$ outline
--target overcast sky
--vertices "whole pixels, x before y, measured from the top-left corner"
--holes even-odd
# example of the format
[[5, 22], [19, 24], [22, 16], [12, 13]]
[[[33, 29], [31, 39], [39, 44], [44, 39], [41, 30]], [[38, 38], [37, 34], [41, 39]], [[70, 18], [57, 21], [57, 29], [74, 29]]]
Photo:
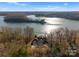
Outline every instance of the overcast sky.
[[79, 11], [79, 2], [0, 2], [0, 11]]

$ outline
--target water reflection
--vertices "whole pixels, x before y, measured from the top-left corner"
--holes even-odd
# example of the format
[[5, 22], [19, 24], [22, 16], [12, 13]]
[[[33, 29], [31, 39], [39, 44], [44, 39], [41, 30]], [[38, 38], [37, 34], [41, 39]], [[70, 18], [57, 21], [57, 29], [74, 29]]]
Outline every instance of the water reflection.
[[62, 24], [63, 22], [64, 21], [60, 18], [53, 17], [55, 18], [45, 18], [45, 21], [50, 24]]
[[44, 27], [43, 30], [44, 32], [48, 33], [53, 32], [53, 31], [58, 29], [59, 27], [60, 29], [60, 26], [54, 25], [44, 25], [46, 26], [42, 26]]
[[45, 33], [50, 33], [52, 31], [53, 33], [53, 31], [58, 29], [59, 27], [60, 29], [60, 24], [64, 23], [62, 22], [64, 21], [60, 18], [53, 17], [55, 18], [45, 18], [45, 21], [49, 24], [53, 24], [51, 25], [44, 25], [43, 28], [44, 26], [43, 31], [47, 32]]

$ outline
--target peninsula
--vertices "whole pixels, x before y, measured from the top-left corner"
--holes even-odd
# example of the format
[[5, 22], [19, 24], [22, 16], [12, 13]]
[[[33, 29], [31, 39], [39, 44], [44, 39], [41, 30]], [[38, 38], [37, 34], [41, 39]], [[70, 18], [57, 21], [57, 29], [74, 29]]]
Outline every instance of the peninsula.
[[38, 17], [35, 16], [35, 18], [31, 17], [33, 16], [27, 17], [28, 16], [23, 14], [17, 13], [12, 13], [14, 14], [9, 14], [4, 17], [4, 21], [8, 23], [25, 23], [23, 22], [28, 23], [40, 23], [43, 24], [47, 22], [43, 21], [45, 20]]

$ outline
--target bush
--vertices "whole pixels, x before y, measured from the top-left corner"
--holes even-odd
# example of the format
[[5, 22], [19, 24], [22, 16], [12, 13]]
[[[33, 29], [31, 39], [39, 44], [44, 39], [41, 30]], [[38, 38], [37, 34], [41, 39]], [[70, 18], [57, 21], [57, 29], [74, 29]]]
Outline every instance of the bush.
[[13, 52], [11, 54], [12, 57], [26, 57], [27, 56], [27, 52], [26, 49], [28, 48], [24, 47], [19, 48], [21, 49], [16, 50]]

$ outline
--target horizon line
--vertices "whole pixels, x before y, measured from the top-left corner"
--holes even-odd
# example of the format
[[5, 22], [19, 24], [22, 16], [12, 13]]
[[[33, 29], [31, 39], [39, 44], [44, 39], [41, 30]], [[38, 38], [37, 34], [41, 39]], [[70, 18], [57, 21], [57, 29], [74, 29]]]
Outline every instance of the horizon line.
[[66, 11], [62, 10], [64, 11], [0, 11], [1, 12], [79, 12], [78, 10], [76, 11], [77, 10], [72, 11], [68, 10], [70, 11]]

